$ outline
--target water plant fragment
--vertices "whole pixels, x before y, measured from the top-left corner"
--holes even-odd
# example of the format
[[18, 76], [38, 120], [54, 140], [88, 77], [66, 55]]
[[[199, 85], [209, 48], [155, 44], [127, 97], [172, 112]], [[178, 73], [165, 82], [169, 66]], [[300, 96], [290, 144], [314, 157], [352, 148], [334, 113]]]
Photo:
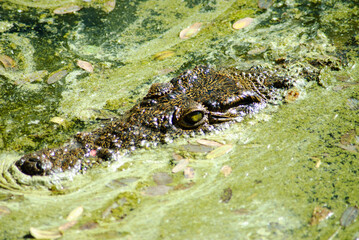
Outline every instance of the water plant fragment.
[[254, 20], [253, 18], [247, 17], [242, 19], [241, 19], [237, 21], [232, 25], [233, 29], [237, 30], [245, 28], [249, 26]]
[[197, 22], [195, 23], [189, 27], [182, 30], [179, 35], [180, 39], [186, 39], [190, 38], [194, 36], [199, 32], [201, 27], [202, 27], [202, 23], [201, 22]]

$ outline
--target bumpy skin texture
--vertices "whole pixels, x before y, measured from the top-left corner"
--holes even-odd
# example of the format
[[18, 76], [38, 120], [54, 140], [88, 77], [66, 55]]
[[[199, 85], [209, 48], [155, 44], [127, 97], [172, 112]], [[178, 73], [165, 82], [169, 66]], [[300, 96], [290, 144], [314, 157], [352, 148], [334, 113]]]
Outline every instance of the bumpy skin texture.
[[235, 69], [224, 69], [216, 70], [210, 67], [199, 66], [185, 72], [167, 83], [156, 83], [152, 85], [147, 95], [122, 118], [111, 122], [105, 126], [89, 133], [79, 133], [71, 143], [63, 147], [55, 149], [47, 149], [25, 155], [15, 165], [24, 173], [28, 175], [46, 175], [67, 170], [78, 170], [89, 167], [94, 163], [110, 159], [118, 150], [130, 150], [153, 143], [164, 142], [184, 134], [205, 133], [222, 126], [227, 122], [232, 122], [250, 113], [255, 112], [264, 107], [268, 100], [272, 98], [277, 88], [286, 88], [290, 83], [290, 79], [272, 74], [262, 69], [252, 68], [247, 71], [239, 71]]

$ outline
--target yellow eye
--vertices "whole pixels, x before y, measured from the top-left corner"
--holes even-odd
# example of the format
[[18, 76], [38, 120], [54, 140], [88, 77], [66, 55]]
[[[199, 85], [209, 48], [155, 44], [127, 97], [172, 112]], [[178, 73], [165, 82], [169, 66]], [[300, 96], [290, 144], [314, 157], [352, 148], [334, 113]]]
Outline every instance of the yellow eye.
[[191, 112], [184, 117], [184, 121], [185, 121], [189, 124], [194, 124], [202, 120], [203, 116], [203, 112], [199, 111], [194, 111], [192, 112]]

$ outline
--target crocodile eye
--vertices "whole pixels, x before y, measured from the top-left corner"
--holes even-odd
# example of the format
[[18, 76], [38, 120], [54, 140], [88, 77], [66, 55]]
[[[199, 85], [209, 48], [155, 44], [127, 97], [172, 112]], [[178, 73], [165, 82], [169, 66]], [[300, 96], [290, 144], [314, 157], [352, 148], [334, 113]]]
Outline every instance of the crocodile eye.
[[184, 121], [187, 123], [191, 124], [195, 124], [202, 120], [204, 116], [203, 112], [199, 111], [194, 111], [184, 116]]
[[179, 109], [176, 111], [175, 116], [176, 119], [178, 124], [181, 128], [188, 129], [192, 129], [197, 127], [203, 124], [207, 121], [207, 112], [205, 108], [201, 106], [194, 106], [183, 110]]

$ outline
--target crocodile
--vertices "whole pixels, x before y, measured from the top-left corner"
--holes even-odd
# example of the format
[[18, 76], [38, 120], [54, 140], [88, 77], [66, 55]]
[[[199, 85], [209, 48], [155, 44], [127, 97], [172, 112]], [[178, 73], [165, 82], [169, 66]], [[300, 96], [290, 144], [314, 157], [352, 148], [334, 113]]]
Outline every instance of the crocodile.
[[111, 160], [120, 151], [131, 151], [139, 147], [144, 147], [166, 142], [179, 136], [206, 133], [214, 130], [223, 128], [229, 124], [239, 120], [250, 113], [254, 113], [266, 106], [269, 101], [274, 98], [278, 88], [288, 88], [291, 84], [291, 78], [287, 76], [282, 76], [259, 67], [253, 67], [248, 70], [242, 71], [232, 68], [222, 68], [218, 69], [208, 66], [198, 66], [191, 70], [188, 70], [166, 83], [154, 83], [150, 88], [146, 96], [141, 100], [121, 118], [115, 119], [93, 131], [78, 133], [71, 142], [64, 146], [52, 149], [45, 149], [24, 155], [15, 164], [19, 170], [28, 175], [48, 175], [69, 170], [79, 171], [89, 167], [96, 163]]

